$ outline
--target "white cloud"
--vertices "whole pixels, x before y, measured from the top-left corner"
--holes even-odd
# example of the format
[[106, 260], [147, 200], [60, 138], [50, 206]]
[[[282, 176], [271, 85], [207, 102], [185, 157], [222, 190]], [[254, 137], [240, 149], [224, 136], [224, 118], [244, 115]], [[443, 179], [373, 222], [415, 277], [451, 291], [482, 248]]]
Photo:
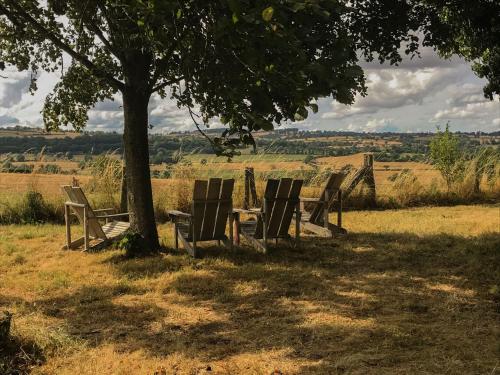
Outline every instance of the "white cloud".
[[322, 119], [341, 119], [358, 115], [375, 113], [383, 109], [388, 109], [401, 107], [416, 104], [421, 105], [426, 97], [452, 83], [455, 71], [449, 68], [438, 68], [426, 68], [413, 71], [399, 68], [389, 69], [368, 70], [366, 73], [367, 79], [368, 95], [365, 97], [358, 95], [355, 103], [351, 106], [347, 106], [334, 101], [331, 102], [331, 111], [322, 114]]
[[341, 130], [359, 132], [371, 133], [376, 132], [395, 132], [399, 130], [395, 127], [393, 121], [395, 120], [391, 118], [382, 118], [380, 119], [372, 119], [363, 124], [356, 123], [352, 123], [348, 124], [346, 128]]
[[26, 73], [19, 72], [8, 70], [2, 74], [7, 77], [2, 79], [2, 84], [0, 87], [0, 108], [8, 108], [18, 104], [21, 102], [23, 94], [27, 93], [29, 88], [30, 80], [30, 76]]
[[[357, 97], [354, 106], [345, 106], [327, 98], [318, 100], [319, 114], [310, 114], [308, 119], [299, 123], [291, 123], [286, 126], [314, 129], [334, 130], [351, 129], [358, 131], [401, 131], [434, 130], [434, 122], [451, 121], [453, 130], [498, 130], [500, 120], [500, 108], [498, 100], [490, 102], [483, 98], [482, 87], [486, 81], [475, 77], [468, 64], [459, 59], [441, 60], [430, 48], [423, 48], [421, 59], [405, 59], [398, 68], [376, 62], [362, 64], [368, 79], [368, 97]], [[0, 79], [0, 127], [16, 124], [35, 126], [43, 126], [40, 112], [46, 96], [60, 78], [57, 73], [41, 74], [38, 78], [39, 91], [33, 96], [28, 93], [29, 75], [11, 70], [1, 74], [8, 75], [8, 79]], [[150, 123], [153, 127], [152, 132], [167, 132], [179, 130], [195, 130], [194, 124], [186, 110], [178, 108], [174, 101], [153, 96], [149, 104]], [[117, 95], [114, 101], [105, 101], [96, 105], [89, 113], [88, 130], [109, 130], [121, 132], [123, 128], [123, 112], [121, 96]], [[211, 127], [223, 126], [216, 119], [211, 122]]]
[[481, 120], [486, 124], [491, 120], [491, 125], [498, 125], [494, 123], [500, 114], [500, 105], [498, 96], [491, 101], [482, 95], [482, 87], [478, 85], [465, 84], [456, 87], [454, 91], [446, 101], [448, 107], [437, 111], [432, 118], [433, 121], [442, 120], [452, 120], [456, 119], [480, 121]]

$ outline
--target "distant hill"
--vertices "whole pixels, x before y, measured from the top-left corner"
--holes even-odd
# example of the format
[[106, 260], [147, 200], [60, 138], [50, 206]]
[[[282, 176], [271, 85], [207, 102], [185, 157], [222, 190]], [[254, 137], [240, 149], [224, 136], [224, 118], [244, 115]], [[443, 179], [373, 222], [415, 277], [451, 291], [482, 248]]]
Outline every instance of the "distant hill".
[[72, 131], [67, 131], [47, 132], [41, 128], [35, 128], [19, 126], [15, 126], [17, 127], [0, 128], [0, 137], [42, 137], [48, 139], [57, 139], [69, 137], [70, 138], [75, 138], [83, 134]]

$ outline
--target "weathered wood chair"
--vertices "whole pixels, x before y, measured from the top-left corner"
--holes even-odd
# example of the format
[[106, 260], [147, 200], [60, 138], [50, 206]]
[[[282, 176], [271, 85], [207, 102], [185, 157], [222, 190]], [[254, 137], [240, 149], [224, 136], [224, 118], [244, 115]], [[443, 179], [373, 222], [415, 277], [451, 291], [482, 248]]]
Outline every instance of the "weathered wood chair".
[[[65, 202], [66, 245], [62, 249], [75, 249], [83, 244], [84, 251], [91, 250], [95, 250], [107, 246], [111, 241], [119, 239], [124, 235], [130, 224], [127, 222], [113, 220], [116, 218], [128, 216], [130, 213], [114, 213], [115, 210], [111, 208], [105, 209], [93, 210], [88, 201], [82, 189], [76, 186], [65, 185], [61, 187], [69, 200]], [[70, 216], [72, 212], [83, 226], [83, 236], [73, 241], [71, 239]], [[99, 240], [96, 244], [90, 246], [90, 240]], [[105, 224], [101, 226], [99, 220], [105, 220]]]
[[[232, 200], [232, 196], [234, 185], [234, 179], [228, 179], [212, 178], [208, 181], [202, 180], [196, 180], [194, 186], [191, 213], [186, 213], [175, 210], [167, 211], [174, 224], [174, 233], [176, 250], [179, 246], [179, 238], [184, 247], [193, 257], [197, 257], [197, 243], [201, 241], [214, 241], [223, 242], [225, 246], [232, 249], [233, 245]], [[229, 220], [229, 239], [225, 234], [228, 218]]]
[[[237, 230], [237, 243], [239, 244], [240, 233], [244, 237], [257, 249], [267, 252], [268, 248], [268, 240], [273, 239], [277, 242], [279, 238], [290, 240], [289, 229], [294, 214], [299, 218], [296, 222], [295, 235], [295, 245], [298, 246], [300, 241], [300, 208], [299, 197], [303, 181], [301, 180], [293, 180], [289, 178], [283, 178], [279, 180], [273, 179], [268, 180], [261, 209], [236, 209], [233, 211]], [[249, 221], [241, 221], [241, 214], [255, 215], [257, 220]]]
[[[346, 176], [346, 173], [331, 173], [319, 198], [307, 198], [301, 197], [301, 212], [302, 228], [319, 236], [326, 237], [332, 237], [335, 233], [344, 234], [348, 232], [342, 226], [342, 193], [341, 186]], [[336, 200], [337, 202], [337, 224], [329, 223], [329, 214], [330, 208]]]

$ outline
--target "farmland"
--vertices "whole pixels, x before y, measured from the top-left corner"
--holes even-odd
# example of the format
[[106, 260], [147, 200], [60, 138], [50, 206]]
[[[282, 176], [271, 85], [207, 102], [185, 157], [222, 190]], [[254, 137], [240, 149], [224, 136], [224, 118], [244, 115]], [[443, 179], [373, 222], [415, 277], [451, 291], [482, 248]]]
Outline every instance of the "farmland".
[[[476, 177], [472, 169], [450, 189], [445, 184], [440, 172], [429, 162], [428, 149], [432, 134], [374, 134], [323, 132], [300, 132], [290, 129], [256, 134], [257, 149], [238, 149], [239, 154], [230, 159], [215, 156], [204, 138], [192, 133], [181, 133], [166, 135], [152, 135], [150, 140], [151, 170], [155, 208], [158, 219], [165, 220], [167, 209], [186, 209], [189, 203], [190, 191], [195, 179], [204, 179], [213, 177], [236, 178], [235, 204], [242, 204], [244, 169], [249, 167], [254, 169], [258, 193], [262, 191], [267, 178], [291, 177], [304, 179], [303, 196], [315, 196], [330, 172], [342, 170], [351, 176], [362, 166], [364, 153], [368, 152], [374, 155], [374, 173], [378, 208], [387, 208], [479, 202], [497, 202], [500, 195], [500, 180], [498, 176], [500, 163], [496, 162], [496, 178]], [[10, 212], [10, 217], [22, 203], [23, 195], [30, 191], [39, 192], [53, 213], [50, 217], [62, 217], [62, 197], [60, 186], [77, 180], [86, 190], [92, 202], [99, 206], [118, 207], [121, 173], [121, 135], [110, 133], [67, 133], [68, 137], [54, 139], [38, 130], [9, 129], [0, 131], [0, 198], [0, 221], [8, 222], [5, 212]], [[496, 149], [499, 138], [497, 134], [481, 135], [457, 134], [464, 153], [473, 154], [485, 148]], [[366, 207], [364, 186], [360, 184], [345, 201], [345, 209]], [[475, 178], [479, 178], [480, 195], [473, 188]], [[13, 132], [28, 136], [13, 138]]]

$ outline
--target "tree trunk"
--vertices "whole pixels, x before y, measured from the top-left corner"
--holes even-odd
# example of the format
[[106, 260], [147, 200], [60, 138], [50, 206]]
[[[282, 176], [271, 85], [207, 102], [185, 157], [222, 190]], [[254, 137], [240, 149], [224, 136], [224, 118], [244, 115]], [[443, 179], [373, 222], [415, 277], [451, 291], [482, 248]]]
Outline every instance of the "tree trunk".
[[126, 177], [125, 168], [123, 165], [122, 170], [121, 190], [120, 199], [120, 212], [128, 212], [128, 203], [127, 190]]
[[159, 242], [154, 213], [149, 163], [148, 132], [148, 104], [150, 95], [146, 88], [148, 73], [147, 63], [142, 63], [140, 56], [131, 58], [131, 63], [125, 73], [126, 87], [123, 91], [124, 125], [124, 147], [128, 209], [130, 213], [130, 224], [131, 230], [141, 234], [144, 239], [146, 251], [150, 252], [159, 250]]

